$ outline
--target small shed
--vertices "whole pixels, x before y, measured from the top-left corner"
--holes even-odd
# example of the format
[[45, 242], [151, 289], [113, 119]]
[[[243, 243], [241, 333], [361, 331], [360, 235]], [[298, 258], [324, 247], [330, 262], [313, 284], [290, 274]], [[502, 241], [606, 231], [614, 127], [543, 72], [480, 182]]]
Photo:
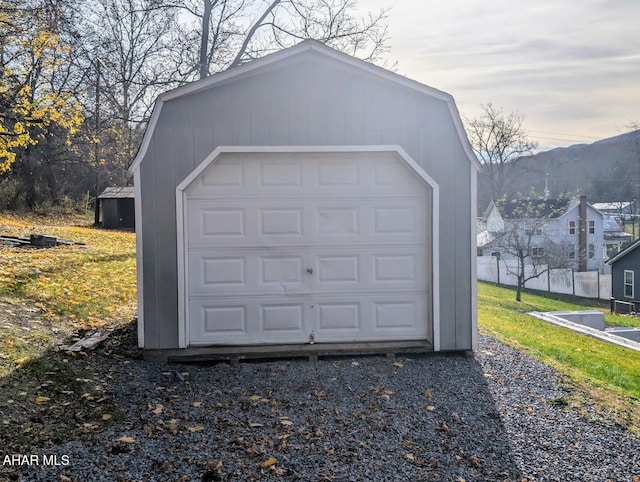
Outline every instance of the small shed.
[[637, 312], [640, 305], [640, 240], [637, 240], [609, 259], [607, 263], [611, 265], [611, 285], [612, 309], [621, 312]]
[[396, 351], [401, 348], [458, 351], [474, 350], [477, 344], [475, 251], [476, 177], [479, 165], [469, 145], [453, 98], [448, 94], [337, 51], [313, 40], [305, 42], [168, 92], [158, 98], [138, 155], [130, 167], [136, 191], [136, 221], [138, 265], [138, 339], [147, 357], [229, 352], [284, 354], [307, 350]]
[[135, 228], [135, 193], [133, 187], [107, 187], [98, 197], [96, 204], [96, 219], [104, 228], [111, 229], [130, 229]]

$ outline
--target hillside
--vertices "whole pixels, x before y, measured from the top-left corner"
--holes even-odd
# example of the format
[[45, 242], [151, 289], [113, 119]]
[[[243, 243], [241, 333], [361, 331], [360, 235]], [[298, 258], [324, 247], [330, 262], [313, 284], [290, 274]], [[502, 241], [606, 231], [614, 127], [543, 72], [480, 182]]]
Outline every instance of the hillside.
[[[532, 189], [542, 194], [545, 187], [545, 175], [548, 174], [549, 191], [552, 198], [567, 193], [582, 193], [587, 195], [590, 202], [605, 202], [637, 198], [640, 184], [640, 129], [617, 136], [601, 140], [591, 144], [577, 144], [569, 147], [553, 149], [522, 159], [520, 166], [515, 168], [519, 171], [505, 193], [509, 198], [521, 193], [529, 193]], [[478, 201], [481, 208], [487, 207], [490, 195], [483, 188], [484, 183], [480, 179]]]

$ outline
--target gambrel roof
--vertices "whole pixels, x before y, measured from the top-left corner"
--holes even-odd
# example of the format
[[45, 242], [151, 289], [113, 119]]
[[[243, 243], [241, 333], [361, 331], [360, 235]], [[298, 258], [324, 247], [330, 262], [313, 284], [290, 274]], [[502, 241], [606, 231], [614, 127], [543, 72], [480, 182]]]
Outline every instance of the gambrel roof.
[[133, 173], [138, 169], [147, 152], [164, 103], [181, 97], [198, 93], [235, 80], [271, 70], [290, 63], [296, 62], [308, 56], [314, 55], [340, 66], [354, 70], [366, 75], [374, 76], [382, 80], [445, 102], [447, 105], [462, 147], [470, 163], [477, 171], [481, 166], [470, 145], [454, 100], [450, 94], [428, 86], [365, 61], [336, 50], [316, 40], [304, 40], [296, 45], [229, 69], [206, 78], [172, 90], [160, 95], [157, 100], [143, 138], [139, 151], [129, 167], [129, 172]]

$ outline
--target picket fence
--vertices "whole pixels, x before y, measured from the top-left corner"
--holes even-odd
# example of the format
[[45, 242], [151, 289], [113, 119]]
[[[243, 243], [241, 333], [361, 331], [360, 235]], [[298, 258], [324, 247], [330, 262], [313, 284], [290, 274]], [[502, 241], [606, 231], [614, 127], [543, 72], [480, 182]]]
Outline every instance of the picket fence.
[[[577, 272], [570, 269], [552, 269], [535, 278], [525, 282], [525, 288], [556, 293], [571, 294], [578, 296], [590, 298], [597, 298], [609, 300], [611, 296], [611, 274], [601, 274], [597, 271]], [[517, 286], [517, 276], [511, 273], [516, 273], [517, 260], [502, 260], [492, 256], [477, 257], [477, 279], [512, 286]], [[528, 267], [527, 276], [532, 268]]]

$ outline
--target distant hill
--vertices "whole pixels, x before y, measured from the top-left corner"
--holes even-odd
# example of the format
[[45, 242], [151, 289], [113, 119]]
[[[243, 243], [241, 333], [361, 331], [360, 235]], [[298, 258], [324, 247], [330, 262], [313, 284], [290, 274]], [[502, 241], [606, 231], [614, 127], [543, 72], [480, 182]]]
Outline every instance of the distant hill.
[[[551, 197], [557, 197], [563, 194], [586, 194], [590, 202], [602, 202], [640, 199], [640, 129], [590, 144], [578, 144], [563, 148], [557, 148], [524, 158], [519, 161], [518, 174], [514, 176], [505, 195], [509, 198], [526, 195], [532, 191], [542, 194], [545, 188], [545, 178], [548, 173], [548, 185]], [[479, 178], [478, 191], [479, 208], [484, 209], [490, 201], [490, 195], [484, 187], [484, 183]]]

